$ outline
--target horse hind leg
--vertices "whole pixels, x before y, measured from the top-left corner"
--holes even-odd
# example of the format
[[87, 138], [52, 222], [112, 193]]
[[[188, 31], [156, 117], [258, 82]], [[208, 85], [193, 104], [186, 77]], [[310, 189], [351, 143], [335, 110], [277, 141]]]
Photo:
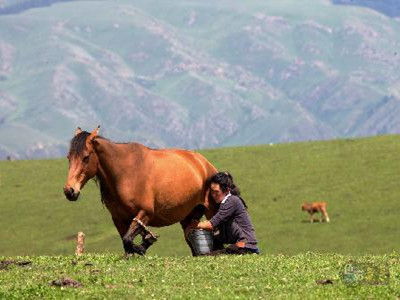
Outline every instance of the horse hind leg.
[[186, 218], [180, 222], [182, 228], [184, 233], [185, 240], [191, 251], [192, 255], [193, 256], [197, 256], [197, 255], [190, 241], [187, 236], [186, 232], [188, 227], [192, 221], [192, 218]]
[[193, 222], [197, 222], [201, 219], [204, 214], [206, 208], [202, 205], [197, 205], [187, 217], [183, 220], [180, 223], [182, 227], [184, 234], [185, 240], [191, 250], [192, 256], [197, 256], [197, 255], [190, 241], [187, 236], [187, 232], [188, 228], [192, 223]]
[[324, 210], [323, 208], [322, 213], [324, 217], [326, 222], [329, 223], [330, 221], [329, 216], [325, 208]]

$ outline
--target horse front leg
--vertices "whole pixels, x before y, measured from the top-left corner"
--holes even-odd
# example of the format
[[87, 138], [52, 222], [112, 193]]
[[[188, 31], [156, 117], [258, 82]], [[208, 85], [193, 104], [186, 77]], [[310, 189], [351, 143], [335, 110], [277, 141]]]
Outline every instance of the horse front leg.
[[[144, 211], [140, 211], [137, 215], [132, 221], [126, 233], [123, 238], [123, 242], [125, 250], [129, 250], [140, 255], [144, 255], [149, 247], [155, 242], [156, 242], [158, 237], [147, 228], [149, 227], [146, 226], [150, 219], [148, 215]], [[134, 239], [139, 233], [142, 237], [142, 245], [137, 245], [133, 243]]]
[[117, 216], [113, 216], [112, 219], [119, 233], [123, 243], [123, 245], [125, 252], [126, 257], [128, 257], [134, 254], [135, 252], [132, 243], [127, 240], [124, 240], [124, 238], [129, 228], [129, 223], [124, 222]]
[[141, 246], [142, 247], [147, 251], [147, 250], [152, 244], [156, 242], [159, 236], [157, 235], [156, 235], [149, 230], [147, 226], [143, 225], [143, 229], [140, 233], [142, 237], [142, 241]]
[[314, 218], [313, 217], [314, 213], [310, 213], [310, 223], [313, 223], [314, 222]]
[[140, 233], [142, 229], [135, 218], [134, 218], [125, 234], [122, 238], [122, 240], [125, 251], [126, 256], [128, 257], [136, 253], [140, 255], [144, 255], [146, 251], [144, 248], [139, 245], [134, 244], [133, 242], [136, 236]]

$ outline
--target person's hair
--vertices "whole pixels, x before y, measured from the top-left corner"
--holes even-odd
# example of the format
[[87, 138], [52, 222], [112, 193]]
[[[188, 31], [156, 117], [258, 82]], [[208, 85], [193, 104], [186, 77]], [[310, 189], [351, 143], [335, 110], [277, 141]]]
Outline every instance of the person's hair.
[[215, 183], [220, 185], [221, 191], [225, 193], [225, 192], [229, 191], [231, 194], [239, 197], [246, 209], [247, 209], [247, 206], [245, 202], [241, 196], [240, 198], [240, 191], [238, 187], [234, 184], [233, 178], [231, 174], [227, 172], [221, 172], [217, 173], [211, 177], [211, 183]]

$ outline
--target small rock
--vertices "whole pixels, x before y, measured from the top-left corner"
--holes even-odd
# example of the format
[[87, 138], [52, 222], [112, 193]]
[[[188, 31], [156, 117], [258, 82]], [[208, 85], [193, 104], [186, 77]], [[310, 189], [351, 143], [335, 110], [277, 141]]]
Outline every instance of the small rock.
[[326, 279], [322, 280], [316, 280], [316, 283], [321, 285], [332, 284], [333, 284], [333, 280], [329, 279]]
[[65, 287], [80, 287], [81, 285], [79, 282], [71, 278], [66, 277], [58, 280], [53, 280], [51, 283], [52, 286]]

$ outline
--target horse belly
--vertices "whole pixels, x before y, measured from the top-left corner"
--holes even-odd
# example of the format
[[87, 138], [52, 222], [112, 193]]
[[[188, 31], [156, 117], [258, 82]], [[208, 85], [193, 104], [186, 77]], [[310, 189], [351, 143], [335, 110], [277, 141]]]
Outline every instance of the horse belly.
[[162, 227], [172, 225], [181, 221], [188, 215], [190, 214], [191, 210], [192, 209], [183, 209], [178, 207], [168, 210], [156, 211], [152, 219], [149, 223], [150, 226], [157, 227]]
[[181, 221], [182, 220], [175, 218], [177, 219], [167, 218], [163, 217], [159, 215], [157, 215], [153, 217], [153, 218], [149, 223], [148, 225], [154, 227], [163, 227], [172, 225]]
[[158, 179], [151, 184], [154, 195], [154, 215], [150, 225], [158, 227], [171, 225], [181, 221], [190, 214], [195, 207], [200, 204], [204, 204], [206, 199], [206, 181], [210, 176], [207, 171], [206, 161], [202, 161], [197, 158], [196, 154], [186, 151], [180, 150], [181, 151], [161, 152], [156, 152], [153, 163], [152, 177]]
[[205, 194], [200, 187], [195, 193], [188, 191], [187, 192], [183, 191], [181, 195], [175, 194], [155, 199], [154, 216], [151, 223], [155, 225], [150, 225], [157, 227], [168, 226], [181, 221], [187, 217], [197, 205], [204, 203]]

